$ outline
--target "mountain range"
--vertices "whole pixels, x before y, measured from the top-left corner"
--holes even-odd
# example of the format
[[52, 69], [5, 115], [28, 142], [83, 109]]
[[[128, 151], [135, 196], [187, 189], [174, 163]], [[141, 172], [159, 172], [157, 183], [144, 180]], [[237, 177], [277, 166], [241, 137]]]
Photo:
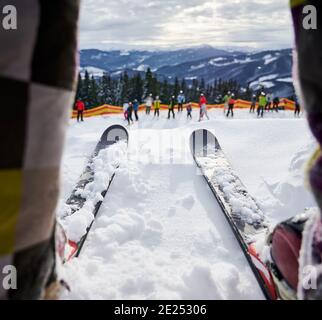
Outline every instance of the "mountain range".
[[217, 80], [235, 80], [244, 87], [250, 86], [253, 90], [258, 90], [260, 86], [264, 86], [266, 90], [275, 94], [275, 95], [287, 97], [293, 95], [294, 91], [292, 77], [292, 49], [270, 50], [258, 52], [244, 52], [237, 50], [228, 50], [215, 48], [208, 46], [170, 51], [121, 51], [117, 50], [109, 51], [103, 51], [95, 49], [80, 50], [80, 62], [81, 72], [87, 70], [95, 76], [100, 76], [105, 72], [109, 73], [112, 77], [118, 77], [122, 72], [126, 71], [130, 74], [141, 72], [142, 74], [149, 68], [158, 75], [158, 79], [166, 79], [172, 83], [177, 76], [180, 79], [185, 79], [189, 85], [195, 79], [204, 79], [207, 85]]

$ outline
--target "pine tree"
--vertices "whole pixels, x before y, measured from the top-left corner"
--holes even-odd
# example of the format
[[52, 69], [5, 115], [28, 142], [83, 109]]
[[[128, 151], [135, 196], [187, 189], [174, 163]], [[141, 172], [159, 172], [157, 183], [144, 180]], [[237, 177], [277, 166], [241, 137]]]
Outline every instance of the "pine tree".
[[91, 103], [89, 99], [90, 99], [90, 77], [88, 72], [87, 70], [85, 71], [84, 80], [82, 81], [83, 89], [83, 98], [87, 108], [89, 108]]
[[168, 103], [169, 101], [170, 95], [171, 95], [170, 93], [168, 81], [165, 79], [161, 86], [161, 89], [160, 98], [163, 103]]
[[179, 93], [180, 89], [180, 87], [178, 77], [176, 77], [175, 80], [173, 94], [176, 98], [177, 97]]
[[150, 68], [148, 68], [146, 73], [145, 82], [144, 93], [143, 91], [144, 98], [148, 96], [148, 95], [152, 93], [153, 95], [153, 85], [154, 79], [153, 81], [153, 76], [152, 72]]
[[98, 106], [100, 103], [98, 97], [98, 86], [96, 80], [93, 75], [92, 75], [90, 79], [89, 96], [90, 105], [89, 108], [93, 108]]

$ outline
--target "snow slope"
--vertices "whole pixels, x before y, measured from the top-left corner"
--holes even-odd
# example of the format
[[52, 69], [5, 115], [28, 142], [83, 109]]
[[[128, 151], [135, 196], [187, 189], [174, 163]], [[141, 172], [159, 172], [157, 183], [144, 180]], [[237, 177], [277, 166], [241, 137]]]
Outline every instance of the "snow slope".
[[[246, 111], [236, 110], [236, 119], [228, 120], [224, 118], [222, 110], [210, 111], [211, 121], [196, 123], [197, 111], [193, 122], [186, 121], [185, 114], [175, 120], [166, 120], [163, 112], [160, 119], [147, 118], [143, 115], [141, 121], [130, 128], [130, 141], [127, 159], [122, 162], [81, 255], [63, 268], [64, 277], [72, 287], [72, 293], [62, 295], [64, 299], [263, 299], [262, 294], [234, 237], [213, 196], [195, 166], [190, 154], [188, 141], [190, 133], [197, 128], [208, 128], [218, 136], [222, 146], [234, 168], [250, 191], [257, 199], [273, 224], [306, 208], [314, 205], [313, 199], [304, 192], [302, 166], [315, 146], [304, 119], [295, 120], [290, 112], [266, 115], [266, 119], [257, 120]], [[86, 162], [102, 132], [111, 124], [124, 123], [121, 116], [89, 118], [84, 124], [71, 123], [66, 144], [66, 150], [63, 162], [63, 173], [61, 203], [58, 214], [62, 212], [63, 205], [82, 171]], [[297, 197], [295, 202], [290, 201], [293, 193]]]

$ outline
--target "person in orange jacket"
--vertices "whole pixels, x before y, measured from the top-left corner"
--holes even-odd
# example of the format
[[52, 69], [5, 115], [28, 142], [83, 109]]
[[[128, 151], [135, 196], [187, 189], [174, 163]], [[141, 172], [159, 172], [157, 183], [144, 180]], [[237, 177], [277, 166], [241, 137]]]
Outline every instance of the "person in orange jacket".
[[83, 122], [84, 120], [83, 118], [84, 114], [85, 106], [84, 102], [79, 99], [78, 99], [75, 105], [76, 106], [77, 114], [77, 120], [78, 122], [81, 121]]

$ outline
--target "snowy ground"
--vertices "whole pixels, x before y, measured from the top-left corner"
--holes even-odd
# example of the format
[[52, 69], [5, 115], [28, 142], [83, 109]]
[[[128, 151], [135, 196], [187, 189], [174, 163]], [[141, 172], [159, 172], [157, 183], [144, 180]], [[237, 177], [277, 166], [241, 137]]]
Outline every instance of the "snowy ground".
[[[143, 114], [140, 123], [131, 125], [128, 158], [123, 161], [94, 225], [81, 256], [65, 266], [62, 272], [72, 288], [71, 294], [64, 295], [62, 299], [263, 299], [262, 294], [234, 237], [211, 193], [196, 169], [190, 154], [188, 140], [190, 133], [197, 128], [208, 128], [218, 136], [222, 146], [232, 165], [251, 193], [256, 199], [273, 224], [315, 205], [312, 196], [303, 188], [304, 171], [303, 167], [314, 147], [314, 142], [304, 119], [294, 119], [290, 112], [266, 115], [266, 119], [259, 119], [245, 111], [237, 110], [235, 119], [225, 119], [221, 110], [210, 111], [211, 120], [200, 123], [186, 120], [185, 113], [174, 120], [167, 120], [164, 112], [160, 119], [148, 118]], [[111, 124], [125, 124], [121, 116], [91, 118], [80, 124], [71, 121], [63, 164], [61, 206], [68, 197], [103, 131]], [[194, 115], [197, 119], [197, 110]]]

